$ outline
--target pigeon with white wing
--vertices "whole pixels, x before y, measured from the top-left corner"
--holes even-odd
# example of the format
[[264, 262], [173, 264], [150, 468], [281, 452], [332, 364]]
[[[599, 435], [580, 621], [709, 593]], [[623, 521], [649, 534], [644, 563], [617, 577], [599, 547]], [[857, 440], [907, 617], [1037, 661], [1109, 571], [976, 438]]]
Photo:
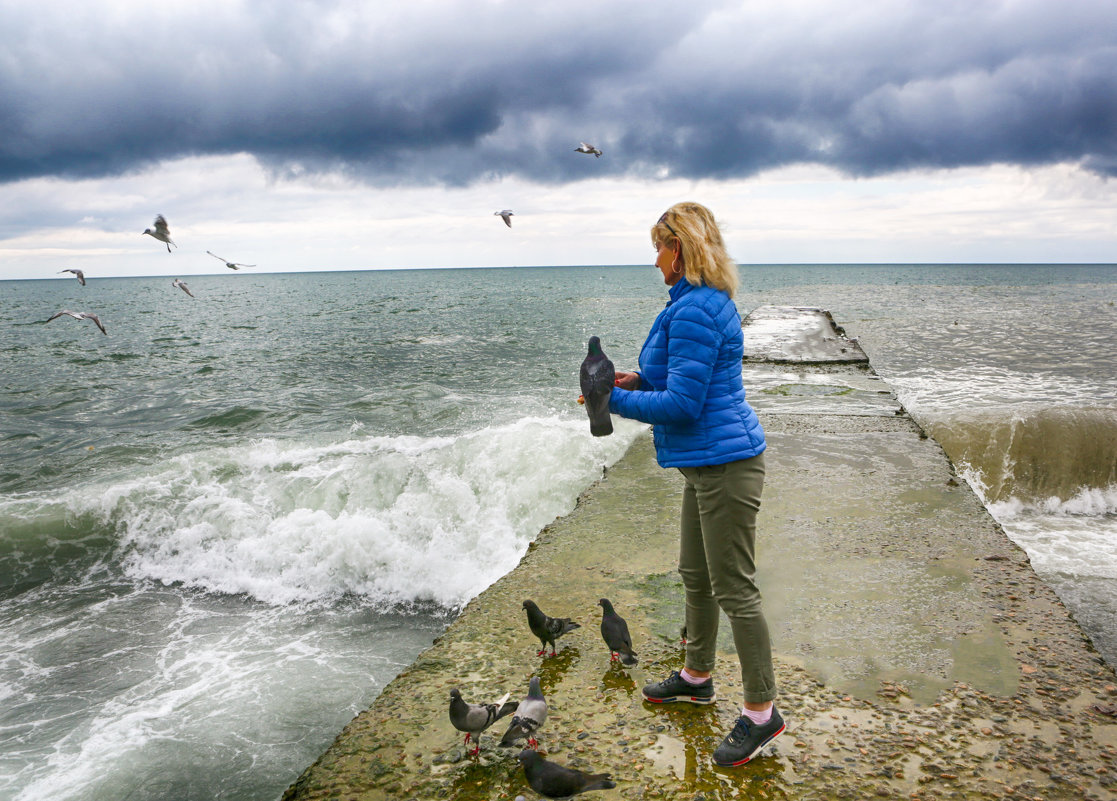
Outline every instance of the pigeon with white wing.
[[467, 703], [462, 697], [459, 689], [455, 688], [450, 691], [449, 717], [452, 724], [458, 731], [465, 732], [465, 743], [474, 742], [475, 746], [473, 754], [480, 753], [480, 734], [501, 718], [516, 711], [517, 703], [508, 701], [510, 694], [506, 694], [499, 700], [494, 703], [480, 704]]

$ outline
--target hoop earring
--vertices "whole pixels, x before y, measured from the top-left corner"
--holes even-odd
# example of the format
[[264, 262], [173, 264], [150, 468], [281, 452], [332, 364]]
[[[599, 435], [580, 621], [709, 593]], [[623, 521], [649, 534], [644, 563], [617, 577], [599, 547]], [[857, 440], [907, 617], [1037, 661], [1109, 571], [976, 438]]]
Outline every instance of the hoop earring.
[[672, 274], [682, 275], [684, 271], [682, 265], [681, 267], [677, 258], [673, 261], [671, 270]]

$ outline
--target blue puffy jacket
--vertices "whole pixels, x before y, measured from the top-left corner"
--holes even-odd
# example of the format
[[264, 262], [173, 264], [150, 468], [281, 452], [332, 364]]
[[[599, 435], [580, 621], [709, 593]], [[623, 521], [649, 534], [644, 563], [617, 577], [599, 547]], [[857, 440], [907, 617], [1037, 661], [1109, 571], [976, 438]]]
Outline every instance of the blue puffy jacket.
[[746, 400], [742, 379], [743, 341], [741, 323], [736, 306], [726, 293], [704, 285], [695, 287], [683, 278], [672, 287], [666, 308], [658, 315], [639, 355], [641, 384], [638, 390], [612, 389], [609, 411], [619, 415], [652, 424], [658, 463], [664, 467], [690, 467], [721, 464], [752, 457], [766, 450], [765, 434], [756, 414]]

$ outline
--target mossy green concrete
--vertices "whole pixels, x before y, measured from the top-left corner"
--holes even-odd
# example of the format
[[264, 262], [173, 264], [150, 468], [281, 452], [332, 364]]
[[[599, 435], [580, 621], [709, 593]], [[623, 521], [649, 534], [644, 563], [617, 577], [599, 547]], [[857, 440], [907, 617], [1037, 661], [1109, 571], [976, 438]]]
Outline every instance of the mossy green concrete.
[[[759, 561], [787, 731], [763, 757], [736, 771], [713, 767], [710, 755], [739, 712], [740, 678], [725, 624], [716, 706], [656, 708], [642, 702], [639, 687], [681, 666], [682, 589], [675, 571], [681, 482], [677, 472], [657, 467], [649, 435], [638, 438], [624, 459], [583, 495], [574, 511], [543, 530], [518, 567], [471, 602], [449, 629], [340, 734], [335, 743], [285, 794], [290, 801], [534, 798], [511, 749], [497, 748], [503, 721], [483, 735], [480, 756], [468, 756], [447, 715], [450, 688], [458, 687], [469, 701], [493, 701], [506, 691], [522, 698], [531, 675], [539, 675], [552, 712], [537, 737], [548, 758], [587, 770], [611, 772], [618, 788], [585, 796], [600, 799], [833, 799], [838, 798], [1117, 799], [1117, 676], [965, 484], [958, 481], [942, 451], [902, 410], [878, 414], [782, 414], [776, 407], [760, 413], [769, 437], [768, 474], [760, 520]], [[598, 631], [600, 597], [609, 597], [629, 623], [641, 664], [629, 670], [612, 663]], [[583, 626], [560, 640], [558, 657], [539, 659], [520, 604], [527, 597], [551, 615], [571, 616]]]

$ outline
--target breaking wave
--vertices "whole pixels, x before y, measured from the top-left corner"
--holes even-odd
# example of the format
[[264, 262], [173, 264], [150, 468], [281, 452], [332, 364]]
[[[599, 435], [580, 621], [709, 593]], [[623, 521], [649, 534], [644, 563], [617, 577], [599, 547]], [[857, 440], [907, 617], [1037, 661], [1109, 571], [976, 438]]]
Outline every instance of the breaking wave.
[[930, 423], [929, 431], [989, 505], [1000, 504], [1006, 514], [1011, 507], [1028, 508], [1050, 513], [1101, 515], [1117, 513], [1117, 409], [1106, 407], [1048, 407], [1013, 410], [987, 409], [967, 415], [956, 415]]
[[[128, 576], [225, 594], [244, 594], [269, 604], [335, 600], [348, 594], [366, 597], [383, 607], [432, 602], [445, 607], [459, 607], [513, 567], [542, 527], [573, 508], [579, 493], [622, 456], [642, 426], [622, 421], [613, 437], [592, 439], [583, 420], [534, 418], [445, 438], [371, 436], [318, 445], [267, 439], [248, 444], [183, 454], [137, 475], [133, 473], [104, 485], [71, 490], [62, 501], [68, 513], [84, 525], [114, 532], [121, 566]], [[42, 504], [56, 508], [60, 498], [41, 500]]]

